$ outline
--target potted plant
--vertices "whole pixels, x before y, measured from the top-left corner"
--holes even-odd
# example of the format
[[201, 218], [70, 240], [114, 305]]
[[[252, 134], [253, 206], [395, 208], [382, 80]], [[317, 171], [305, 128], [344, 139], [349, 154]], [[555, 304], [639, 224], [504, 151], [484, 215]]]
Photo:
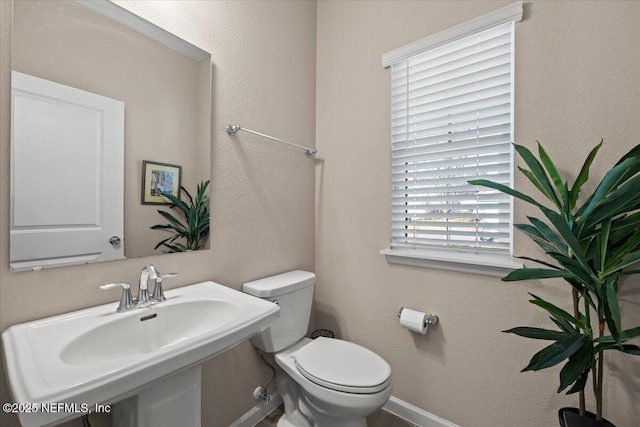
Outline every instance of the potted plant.
[[[544, 260], [527, 257], [519, 257], [536, 263], [544, 267], [517, 269], [501, 280], [513, 281], [561, 278], [571, 286], [573, 298], [572, 313], [532, 294], [531, 303], [547, 311], [557, 329], [546, 329], [535, 327], [518, 327], [504, 331], [528, 338], [551, 341], [552, 343], [534, 355], [523, 371], [536, 371], [565, 363], [560, 372], [560, 385], [558, 392], [568, 389], [567, 394], [579, 392], [579, 409], [565, 407], [559, 411], [561, 426], [613, 426], [610, 422], [602, 418], [602, 404], [604, 357], [606, 351], [613, 350], [640, 356], [640, 347], [627, 342], [640, 334], [640, 326], [629, 329], [623, 328], [617, 296], [620, 279], [625, 276], [640, 273], [634, 266], [640, 259], [640, 145], [636, 146], [619, 160], [606, 174], [593, 193], [580, 204], [579, 197], [582, 186], [587, 182], [591, 165], [603, 142], [599, 143], [589, 154], [573, 184], [562, 178], [542, 146], [538, 143], [539, 161], [525, 146], [513, 145], [529, 169], [518, 168], [538, 189], [544, 203], [507, 186], [483, 179], [468, 181], [472, 184], [487, 187], [509, 194], [538, 208], [542, 215], [541, 219], [528, 215], [529, 224], [513, 224], [516, 228], [530, 237], [550, 259]], [[593, 415], [585, 410], [584, 389], [591, 374], [596, 402], [596, 411]]]
[[[205, 182], [200, 182], [197, 186], [197, 190], [195, 200], [185, 188], [181, 186], [182, 191], [187, 197], [187, 201], [185, 202], [171, 194], [164, 194], [172, 203], [171, 208], [177, 208], [183, 217], [183, 221], [177, 218], [166, 211], [158, 210], [159, 215], [160, 214], [170, 222], [168, 224], [151, 226], [150, 229], [160, 229], [169, 231], [173, 234], [167, 238], [162, 240], [156, 245], [154, 249], [164, 246], [169, 249], [169, 253], [182, 252], [202, 249], [209, 232], [209, 213], [208, 206], [209, 198], [205, 193], [209, 183], [209, 179]], [[179, 242], [178, 239], [185, 239]]]

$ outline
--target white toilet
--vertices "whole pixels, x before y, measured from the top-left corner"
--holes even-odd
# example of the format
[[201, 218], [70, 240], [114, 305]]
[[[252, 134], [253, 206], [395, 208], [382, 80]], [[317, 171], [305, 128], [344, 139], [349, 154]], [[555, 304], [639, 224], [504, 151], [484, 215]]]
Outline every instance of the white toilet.
[[321, 337], [314, 340], [304, 338], [308, 327], [316, 275], [309, 272], [297, 270], [243, 284], [243, 291], [257, 297], [276, 302], [280, 305], [280, 317], [272, 326], [253, 337], [251, 341], [254, 346], [265, 352], [274, 353], [276, 362], [282, 369], [277, 376], [277, 388], [284, 400], [285, 412], [278, 423], [278, 427], [366, 427], [366, 417], [380, 409], [390, 398], [392, 391], [390, 366], [385, 360], [370, 350], [351, 342]]

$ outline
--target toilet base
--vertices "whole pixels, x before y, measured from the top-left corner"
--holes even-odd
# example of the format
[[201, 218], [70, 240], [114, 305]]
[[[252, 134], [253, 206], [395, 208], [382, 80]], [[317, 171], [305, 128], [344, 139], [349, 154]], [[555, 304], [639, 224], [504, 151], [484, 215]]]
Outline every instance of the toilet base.
[[284, 401], [285, 412], [278, 422], [277, 427], [367, 427], [366, 418], [362, 417], [352, 418], [347, 418], [330, 416], [318, 411], [305, 396], [303, 391], [299, 384], [294, 381], [288, 374], [283, 371], [279, 371], [277, 375], [276, 382], [277, 388]]
[[297, 427], [296, 425], [292, 424], [286, 419], [285, 415], [282, 415], [278, 421], [277, 426], [278, 427]]
[[310, 421], [300, 410], [300, 402], [298, 401], [301, 394], [300, 386], [292, 380], [287, 374], [282, 371], [278, 371], [276, 378], [276, 386], [278, 391], [283, 399], [285, 412], [280, 418], [277, 425], [279, 427], [312, 427], [313, 425]]

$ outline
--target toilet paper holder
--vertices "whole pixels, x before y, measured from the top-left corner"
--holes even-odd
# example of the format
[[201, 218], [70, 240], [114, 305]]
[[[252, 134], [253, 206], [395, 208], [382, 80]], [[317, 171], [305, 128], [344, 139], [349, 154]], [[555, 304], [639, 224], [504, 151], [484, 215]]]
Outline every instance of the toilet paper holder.
[[[439, 319], [437, 315], [433, 314], [429, 314], [426, 318], [425, 321], [425, 326], [430, 325], [434, 325], [438, 323]], [[397, 315], [399, 319], [400, 318], [402, 312], [405, 307], [401, 307]]]

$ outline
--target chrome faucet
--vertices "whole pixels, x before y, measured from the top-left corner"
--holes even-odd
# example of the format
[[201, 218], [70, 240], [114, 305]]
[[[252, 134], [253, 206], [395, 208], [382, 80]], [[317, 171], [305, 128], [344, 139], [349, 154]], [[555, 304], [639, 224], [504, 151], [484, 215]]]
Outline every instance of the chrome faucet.
[[151, 301], [158, 303], [165, 301], [166, 299], [163, 292], [162, 283], [162, 279], [167, 278], [174, 277], [178, 275], [178, 273], [168, 273], [161, 275], [156, 269], [157, 276], [155, 280], [154, 290], [152, 291]]
[[[175, 277], [179, 273], [169, 273], [162, 275], [159, 272], [152, 264], [146, 264], [143, 268], [140, 274], [138, 296], [133, 300], [129, 283], [112, 283], [100, 286], [100, 288], [105, 290], [117, 287], [122, 287], [123, 289], [119, 305], [116, 311], [121, 312], [129, 310], [134, 308], [147, 306], [151, 304], [160, 303], [166, 300], [163, 293], [162, 284], [163, 279], [169, 277]], [[154, 280], [154, 288], [150, 298], [147, 284], [149, 279]]]
[[138, 306], [149, 303], [149, 296], [147, 283], [149, 278], [156, 280], [158, 277], [158, 273], [155, 267], [151, 264], [146, 264], [143, 268], [140, 275], [138, 295], [134, 301], [135, 305]]
[[129, 283], [121, 282], [123, 283], [113, 283], [107, 284], [100, 286], [101, 289], [106, 290], [111, 289], [117, 287], [122, 287], [123, 289], [120, 300], [119, 305], [116, 310], [118, 312], [126, 311], [134, 307], [132, 296]]

